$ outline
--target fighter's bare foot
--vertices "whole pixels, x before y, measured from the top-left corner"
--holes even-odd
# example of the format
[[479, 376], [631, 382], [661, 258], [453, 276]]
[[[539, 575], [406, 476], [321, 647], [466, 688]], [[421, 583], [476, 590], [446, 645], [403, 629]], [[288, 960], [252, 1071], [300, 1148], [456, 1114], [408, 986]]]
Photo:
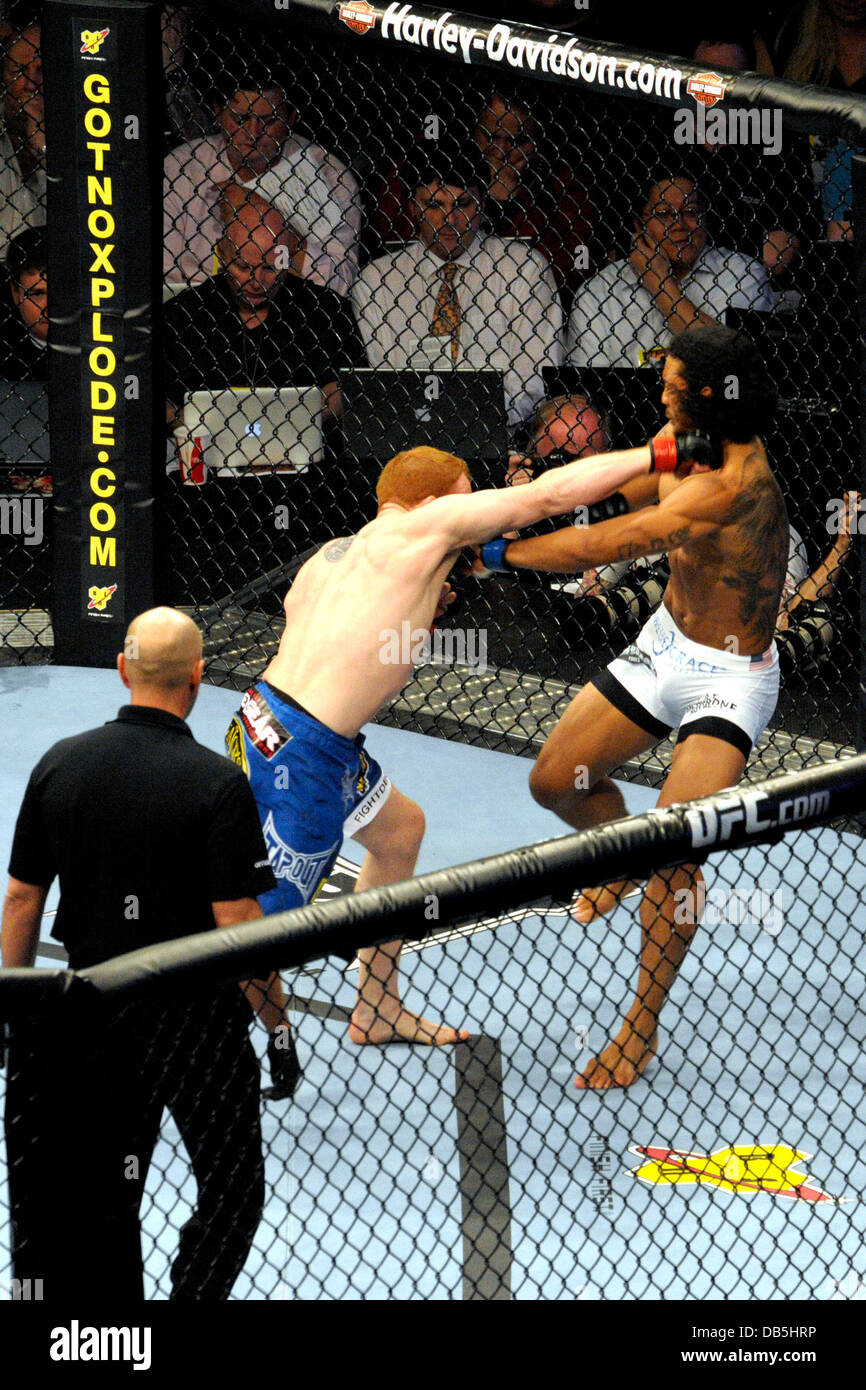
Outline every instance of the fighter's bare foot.
[[627, 1020], [616, 1039], [609, 1043], [598, 1057], [592, 1059], [582, 1073], [577, 1076], [574, 1083], [578, 1089], [603, 1089], [629, 1086], [638, 1079], [656, 1052], [658, 1044], [658, 1035], [657, 1031], [647, 1040], [640, 1036]]
[[623, 881], [581, 891], [570, 909], [571, 918], [586, 926], [598, 918], [607, 915], [615, 909], [625, 897], [634, 896], [640, 891], [640, 885], [635, 881]]
[[369, 1006], [358, 1004], [353, 1012], [348, 1031], [350, 1040], [357, 1045], [382, 1045], [394, 1043], [434, 1046], [448, 1045], [468, 1040], [471, 1035], [468, 1031], [458, 1030], [445, 1025], [437, 1025], [402, 1008], [390, 1011], [394, 1015], [389, 1018], [383, 1009], [376, 1010]]

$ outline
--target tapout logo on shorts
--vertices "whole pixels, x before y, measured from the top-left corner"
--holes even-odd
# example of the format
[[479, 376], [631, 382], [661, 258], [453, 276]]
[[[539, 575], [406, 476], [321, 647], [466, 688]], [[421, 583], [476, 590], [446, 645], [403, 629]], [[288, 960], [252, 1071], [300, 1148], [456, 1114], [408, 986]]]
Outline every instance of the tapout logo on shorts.
[[325, 875], [329, 864], [340, 845], [340, 840], [322, 853], [303, 853], [283, 841], [276, 828], [273, 812], [269, 813], [262, 828], [272, 870], [277, 878], [284, 879], [296, 886], [306, 901], [310, 900], [316, 887]]

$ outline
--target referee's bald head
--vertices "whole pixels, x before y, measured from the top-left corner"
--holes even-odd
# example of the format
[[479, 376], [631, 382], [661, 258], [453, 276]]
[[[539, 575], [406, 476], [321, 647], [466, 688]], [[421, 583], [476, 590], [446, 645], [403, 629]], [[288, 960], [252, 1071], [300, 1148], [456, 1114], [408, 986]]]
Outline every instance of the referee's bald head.
[[168, 607], [157, 607], [140, 614], [130, 622], [124, 642], [124, 659], [125, 671], [131, 690], [146, 688], [171, 692], [188, 686], [202, 657], [203, 644], [200, 630], [187, 615]]

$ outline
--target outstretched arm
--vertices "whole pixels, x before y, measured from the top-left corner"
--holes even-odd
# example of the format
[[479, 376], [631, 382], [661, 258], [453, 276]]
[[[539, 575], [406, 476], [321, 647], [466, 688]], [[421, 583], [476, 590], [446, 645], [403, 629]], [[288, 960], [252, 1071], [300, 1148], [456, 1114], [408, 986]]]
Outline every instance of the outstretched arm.
[[576, 506], [600, 500], [632, 479], [649, 472], [652, 460], [651, 445], [634, 449], [596, 456], [554, 469], [536, 481], [520, 487], [484, 490], [473, 494], [450, 495], [438, 499], [407, 516], [407, 527], [441, 537], [448, 551], [472, 544], [480, 544], [510, 530], [523, 528], [545, 518], [573, 511]]
[[724, 523], [734, 502], [734, 494], [716, 473], [704, 473], [684, 480], [658, 505], [590, 526], [568, 526], [549, 535], [510, 542], [504, 550], [503, 559], [507, 568], [539, 570], [560, 573], [580, 571], [605, 563], [671, 551], [688, 542], [711, 533]]

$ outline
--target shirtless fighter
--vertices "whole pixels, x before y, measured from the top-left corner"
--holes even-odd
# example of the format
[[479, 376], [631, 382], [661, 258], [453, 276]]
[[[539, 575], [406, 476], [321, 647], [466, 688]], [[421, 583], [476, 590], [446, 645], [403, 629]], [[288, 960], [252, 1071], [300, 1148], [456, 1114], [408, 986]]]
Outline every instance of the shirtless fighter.
[[[329, 542], [301, 568], [285, 601], [286, 626], [277, 655], [247, 694], [226, 736], [228, 753], [246, 769], [254, 791], [278, 888], [259, 899], [266, 914], [309, 903], [330, 871], [347, 833], [368, 851], [356, 883], [356, 892], [412, 876], [425, 825], [421, 808], [397, 791], [365, 748], [361, 727], [410, 680], [412, 666], [394, 662], [395, 634], [426, 632], [449, 596], [446, 577], [463, 548], [594, 501], [654, 468], [672, 470], [706, 447], [706, 441], [664, 439], [636, 449], [599, 456], [554, 470], [540, 480], [520, 487], [472, 493], [465, 462], [437, 449], [416, 448], [395, 456], [377, 481], [378, 515], [356, 535]], [[404, 1042], [438, 1045], [456, 1043], [469, 1035], [415, 1016], [400, 1001], [397, 973], [400, 941], [360, 951], [359, 990], [348, 1033], [355, 1044]]]
[[[752, 747], [774, 712], [779, 688], [778, 659], [773, 635], [787, 566], [789, 533], [783, 497], [771, 472], [761, 438], [775, 409], [775, 392], [750, 341], [716, 324], [691, 328], [672, 340], [664, 366], [662, 400], [669, 422], [662, 435], [677, 436], [699, 429], [713, 445], [712, 464], [694, 463], [682, 475], [637, 477], [606, 503], [618, 505], [619, 515], [589, 526], [570, 526], [548, 535], [482, 548], [484, 567], [572, 573], [614, 561], [668, 552], [671, 575], [662, 604], [633, 643], [575, 697], [544, 745], [529, 781], [535, 799], [577, 829], [589, 828], [625, 815], [624, 801], [609, 772], [678, 730], [672, 764], [658, 806], [713, 794], [738, 782]], [[618, 1034], [575, 1080], [578, 1088], [625, 1086], [635, 1081], [656, 1051], [658, 1016], [697, 927], [693, 913], [682, 912], [697, 890], [702, 876], [695, 865], [661, 871], [649, 880], [641, 902], [642, 942], [636, 995]], [[583, 924], [611, 911], [635, 885], [622, 881], [582, 892], [572, 913]]]

